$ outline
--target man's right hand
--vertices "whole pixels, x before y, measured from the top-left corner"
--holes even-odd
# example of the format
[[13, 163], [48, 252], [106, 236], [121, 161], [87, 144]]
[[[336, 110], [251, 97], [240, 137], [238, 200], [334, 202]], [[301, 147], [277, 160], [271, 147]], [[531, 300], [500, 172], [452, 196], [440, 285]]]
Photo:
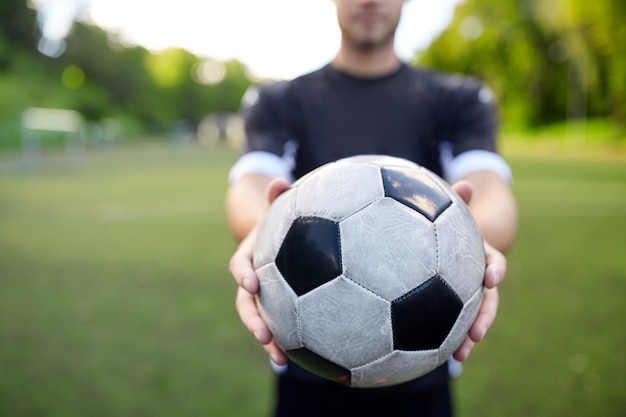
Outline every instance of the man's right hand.
[[[256, 225], [242, 241], [230, 260], [229, 267], [231, 273], [238, 285], [235, 306], [241, 320], [248, 330], [264, 348], [273, 361], [279, 365], [287, 364], [287, 357], [283, 350], [277, 345], [272, 336], [271, 332], [262, 318], [258, 307], [256, 295], [259, 290], [259, 282], [253, 267], [253, 256], [259, 225]], [[281, 194], [289, 188], [289, 183], [282, 179], [275, 179], [270, 182], [267, 189], [267, 199], [270, 204]]]

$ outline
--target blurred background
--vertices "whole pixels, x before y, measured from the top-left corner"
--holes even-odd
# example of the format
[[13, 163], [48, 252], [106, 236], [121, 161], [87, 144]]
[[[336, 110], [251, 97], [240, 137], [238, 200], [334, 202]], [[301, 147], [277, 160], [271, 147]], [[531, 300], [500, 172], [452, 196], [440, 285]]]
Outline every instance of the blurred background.
[[[338, 35], [332, 1], [253, 0], [152, 2], [137, 0], [2, 0], [0, 7], [0, 416], [267, 416], [272, 405], [272, 375], [263, 352], [241, 326], [234, 309], [234, 283], [226, 268], [235, 244], [225, 225], [223, 203], [228, 171], [243, 141], [241, 111], [247, 89], [257, 83], [291, 78], [325, 64], [338, 49]], [[500, 149], [515, 171], [514, 189], [521, 209], [519, 240], [509, 255], [509, 273], [501, 288], [501, 312], [487, 339], [477, 347], [454, 384], [458, 416], [624, 416], [626, 411], [626, 327], [626, 258], [626, 25], [626, 3], [622, 0], [448, 0], [435, 3], [407, 1], [397, 40], [398, 53], [413, 65], [480, 77], [492, 88], [500, 108]]]

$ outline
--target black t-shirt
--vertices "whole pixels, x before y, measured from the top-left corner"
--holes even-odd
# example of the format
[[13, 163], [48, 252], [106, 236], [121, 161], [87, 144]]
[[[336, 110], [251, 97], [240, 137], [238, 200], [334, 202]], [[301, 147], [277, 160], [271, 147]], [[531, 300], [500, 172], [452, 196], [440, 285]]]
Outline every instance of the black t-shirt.
[[[409, 159], [442, 176], [440, 156], [443, 143], [447, 143], [454, 156], [470, 150], [496, 151], [495, 142], [496, 119], [490, 93], [477, 80], [467, 77], [446, 75], [418, 69], [402, 64], [397, 71], [381, 78], [358, 78], [339, 71], [330, 65], [296, 79], [266, 85], [259, 88], [257, 100], [246, 111], [246, 128], [247, 142], [244, 153], [262, 151], [281, 156], [290, 149], [296, 149], [293, 176], [297, 178], [326, 163], [358, 154], [383, 154]], [[415, 392], [447, 381], [448, 373], [445, 364], [426, 376], [397, 386], [373, 389], [378, 391]], [[290, 362], [285, 377], [319, 384], [334, 384], [318, 377]]]
[[397, 71], [380, 78], [358, 78], [339, 71], [330, 65], [288, 82], [281, 82], [260, 87], [258, 100], [249, 110], [246, 118], [247, 152], [262, 151], [283, 155], [287, 142], [297, 147], [293, 174], [296, 179], [324, 163], [358, 154], [384, 154], [409, 159], [442, 175], [440, 156], [441, 144], [447, 141], [454, 156], [469, 150], [483, 150], [495, 152], [496, 118], [489, 91], [477, 80], [467, 77], [446, 75], [415, 68], [402, 64]]

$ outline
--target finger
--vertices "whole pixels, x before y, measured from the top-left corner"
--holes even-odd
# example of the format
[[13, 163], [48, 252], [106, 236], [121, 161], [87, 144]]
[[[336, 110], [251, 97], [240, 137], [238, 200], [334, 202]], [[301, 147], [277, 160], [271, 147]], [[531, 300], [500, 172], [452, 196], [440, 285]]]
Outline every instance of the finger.
[[267, 199], [270, 204], [281, 194], [290, 188], [290, 185], [288, 181], [282, 178], [275, 178], [268, 184], [267, 193]]
[[262, 344], [264, 349], [276, 364], [283, 365], [287, 363], [287, 356], [272, 338], [271, 332], [263, 320], [259, 313], [255, 297], [240, 287], [237, 292], [236, 301], [235, 305], [241, 321], [258, 342]]
[[278, 365], [283, 365], [287, 364], [287, 357], [284, 351], [277, 345], [275, 341], [272, 340], [269, 344], [263, 345], [264, 349], [273, 361]]
[[241, 321], [258, 342], [264, 345], [269, 344], [272, 340], [271, 332], [261, 317], [258, 310], [255, 297], [240, 286], [237, 291], [235, 305]]
[[483, 300], [481, 304], [479, 312], [470, 329], [469, 334], [470, 339], [474, 342], [478, 342], [482, 340], [493, 323], [497, 313], [499, 302], [499, 296], [497, 288], [490, 288], [492, 289], [485, 288], [484, 293]]
[[466, 360], [469, 356], [476, 343], [482, 340], [493, 323], [495, 319], [499, 301], [499, 297], [497, 289], [484, 289], [484, 297], [478, 314], [468, 334], [452, 356], [457, 360], [462, 361]]
[[459, 360], [457, 361], [462, 361], [466, 360], [469, 356], [475, 344], [468, 335], [456, 351], [453, 355], [454, 359]]
[[238, 285], [243, 288], [248, 292], [255, 295], [259, 289], [258, 279], [253, 269], [245, 259], [238, 257], [234, 255], [231, 259], [230, 266], [230, 270]]
[[452, 185], [452, 189], [458, 194], [465, 203], [465, 204], [469, 204], [473, 194], [473, 188], [470, 182], [463, 180], [461, 180], [456, 182]]
[[231, 258], [229, 264], [229, 270], [239, 286], [242, 287], [252, 294], [256, 294], [259, 289], [258, 279], [253, 267], [253, 243], [256, 238], [256, 233], [252, 231], [241, 243]]
[[487, 243], [485, 243], [485, 249], [486, 267], [484, 281], [485, 288], [495, 288], [503, 281], [507, 268], [507, 261], [505, 256], [500, 252]]

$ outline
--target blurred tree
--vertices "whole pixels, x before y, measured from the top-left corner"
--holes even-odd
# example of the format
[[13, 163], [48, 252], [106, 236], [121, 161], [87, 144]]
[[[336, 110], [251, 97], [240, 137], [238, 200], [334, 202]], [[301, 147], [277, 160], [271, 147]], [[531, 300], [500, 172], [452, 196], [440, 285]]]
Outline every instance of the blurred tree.
[[[0, 38], [10, 41], [13, 47], [18, 47], [26, 49], [32, 49], [36, 46], [39, 35], [38, 30], [36, 11], [27, 6], [27, 0], [2, 0], [0, 3]], [[6, 56], [3, 52], [2, 56]]]
[[235, 60], [231, 60], [221, 64], [223, 65], [223, 78], [218, 82], [205, 84], [204, 98], [212, 109], [212, 112], [233, 112], [238, 111], [241, 103], [241, 99], [251, 83], [247, 76], [247, 69], [243, 64]]
[[131, 114], [135, 115], [143, 122], [154, 128], [166, 128], [183, 119], [195, 125], [209, 113], [238, 110], [241, 98], [250, 82], [245, 75], [245, 67], [237, 63], [225, 63], [226, 73], [224, 79], [215, 84], [204, 84], [194, 74], [203, 59], [181, 48], [173, 48], [157, 53], [152, 53], [143, 48], [125, 46], [100, 28], [76, 22], [67, 40], [68, 45], [66, 53], [60, 59], [68, 65], [76, 65], [83, 70], [88, 80], [102, 87], [109, 93], [112, 103]]
[[[37, 49], [40, 33], [36, 12], [26, 0], [1, 0], [0, 5], [0, 119], [0, 144], [19, 143], [19, 123], [21, 112], [29, 106], [67, 108], [79, 110], [87, 120], [96, 121], [107, 118], [120, 118], [141, 124], [147, 131], [159, 133], [168, 131], [172, 126], [182, 121], [191, 126], [196, 126], [207, 114], [238, 111], [241, 99], [250, 82], [246, 75], [246, 67], [237, 61], [221, 62], [196, 56], [183, 49], [171, 49], [155, 54], [141, 47], [123, 44], [115, 36], [96, 26], [75, 21], [65, 40], [66, 46], [64, 53], [55, 58], [43, 55]], [[211, 65], [221, 70], [216, 75], [210, 71]]]
[[427, 50], [416, 54], [415, 63], [452, 72], [472, 74], [484, 79], [494, 90], [501, 102], [504, 116], [508, 121], [535, 124], [570, 118], [609, 114], [623, 126], [626, 109], [626, 31], [622, 23], [626, 17], [626, 3], [622, 0], [514, 0], [503, 2], [496, 0], [467, 0], [458, 5], [452, 22], [430, 46]]

